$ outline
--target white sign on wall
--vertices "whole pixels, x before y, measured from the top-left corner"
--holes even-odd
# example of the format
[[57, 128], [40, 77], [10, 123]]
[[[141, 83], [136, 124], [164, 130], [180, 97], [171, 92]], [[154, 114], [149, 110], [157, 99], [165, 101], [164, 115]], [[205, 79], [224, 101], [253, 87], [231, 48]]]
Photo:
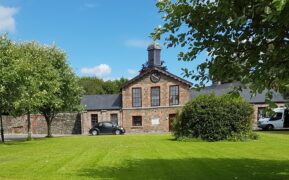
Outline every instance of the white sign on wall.
[[160, 119], [158, 118], [152, 118], [151, 121], [152, 125], [156, 125], [160, 124]]

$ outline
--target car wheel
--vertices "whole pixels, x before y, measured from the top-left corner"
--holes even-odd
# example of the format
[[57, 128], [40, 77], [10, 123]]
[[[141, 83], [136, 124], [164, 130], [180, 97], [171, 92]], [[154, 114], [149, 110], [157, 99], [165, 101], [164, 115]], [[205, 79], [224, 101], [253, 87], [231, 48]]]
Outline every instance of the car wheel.
[[274, 129], [274, 126], [272, 125], [267, 125], [266, 128], [269, 132], [270, 131]]
[[120, 130], [116, 130], [115, 133], [116, 135], [120, 135], [121, 133], [121, 131]]
[[91, 134], [94, 135], [92, 136], [98, 135], [98, 131], [97, 130], [93, 130]]

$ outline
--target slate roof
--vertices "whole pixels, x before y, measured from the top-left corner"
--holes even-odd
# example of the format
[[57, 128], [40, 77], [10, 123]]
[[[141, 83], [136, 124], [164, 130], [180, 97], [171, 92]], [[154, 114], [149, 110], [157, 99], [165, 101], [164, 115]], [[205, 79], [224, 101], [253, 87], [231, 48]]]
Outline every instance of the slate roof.
[[81, 104], [84, 106], [87, 111], [92, 110], [117, 110], [121, 109], [122, 104], [121, 106], [122, 101], [121, 96], [120, 94], [114, 94], [110, 95], [87, 95], [83, 96], [81, 100]]
[[[215, 93], [218, 96], [231, 91], [233, 87], [237, 87], [241, 86], [241, 83], [239, 82], [233, 82], [231, 83], [227, 83], [219, 85], [215, 85], [209, 86], [204, 88], [199, 91], [195, 90], [191, 90], [190, 94], [191, 98], [191, 99], [201, 94]], [[265, 103], [265, 97], [266, 91], [261, 92], [263, 93], [257, 94], [256, 95], [256, 96], [251, 97], [250, 89], [242, 89], [241, 93], [239, 94], [249, 102], [255, 104], [261, 103]], [[285, 99], [284, 99], [282, 95], [280, 93], [273, 91], [273, 96], [272, 98], [273, 102], [280, 103], [284, 103], [289, 101]]]
[[191, 87], [192, 83], [171, 73], [167, 71], [165, 71], [157, 67], [152, 67], [145, 71], [146, 72], [141, 73], [132, 79], [130, 80], [121, 87], [123, 88], [136, 81], [140, 79], [146, 75], [154, 71], [160, 72], [161, 73], [176, 80], [181, 82]]

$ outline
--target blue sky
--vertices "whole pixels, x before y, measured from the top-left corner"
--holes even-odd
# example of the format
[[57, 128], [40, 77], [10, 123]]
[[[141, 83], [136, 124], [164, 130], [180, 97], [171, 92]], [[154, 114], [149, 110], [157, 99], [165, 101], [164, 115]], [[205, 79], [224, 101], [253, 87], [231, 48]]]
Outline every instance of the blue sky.
[[[140, 69], [142, 64], [147, 61], [147, 52], [146, 47], [151, 41], [149, 35], [155, 27], [163, 23], [155, 5], [156, 0], [0, 0], [0, 33], [8, 32], [11, 39], [18, 41], [29, 41], [34, 40], [41, 43], [50, 44], [54, 43], [68, 54], [68, 61], [77, 74], [81, 76], [97, 76], [106, 79], [114, 79], [122, 77], [130, 78], [135, 76]], [[172, 48], [168, 49], [163, 47], [162, 54], [162, 58], [165, 62], [169, 71], [179, 76], [183, 76], [181, 68], [186, 67], [191, 69], [196, 68], [196, 64], [206, 58], [204, 55], [200, 55], [195, 62], [183, 62], [177, 60], [177, 54], [182, 49], [176, 48]], [[164, 43], [161, 40], [160, 44]]]

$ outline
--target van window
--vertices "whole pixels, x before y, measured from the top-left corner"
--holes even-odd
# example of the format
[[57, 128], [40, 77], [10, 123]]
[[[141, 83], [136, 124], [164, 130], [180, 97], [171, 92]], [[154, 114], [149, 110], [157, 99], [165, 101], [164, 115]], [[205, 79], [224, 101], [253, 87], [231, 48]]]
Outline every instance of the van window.
[[282, 119], [282, 117], [283, 113], [279, 112], [278, 111], [275, 115], [270, 118], [270, 121], [274, 121]]

